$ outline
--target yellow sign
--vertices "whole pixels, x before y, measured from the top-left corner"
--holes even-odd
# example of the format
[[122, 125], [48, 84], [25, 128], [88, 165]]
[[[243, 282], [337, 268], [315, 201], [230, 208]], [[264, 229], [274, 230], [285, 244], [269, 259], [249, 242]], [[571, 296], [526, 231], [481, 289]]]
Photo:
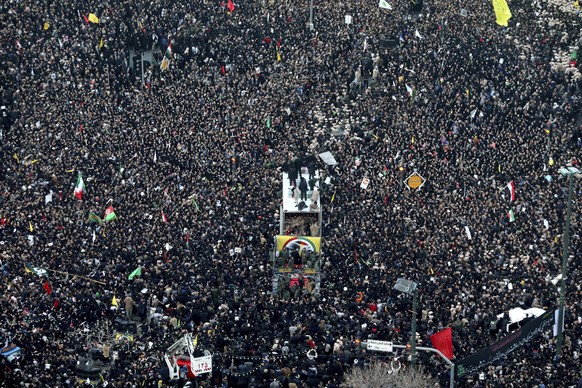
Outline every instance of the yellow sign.
[[406, 180], [406, 184], [409, 189], [415, 190], [419, 189], [424, 185], [425, 181], [425, 179], [416, 172], [413, 172]]

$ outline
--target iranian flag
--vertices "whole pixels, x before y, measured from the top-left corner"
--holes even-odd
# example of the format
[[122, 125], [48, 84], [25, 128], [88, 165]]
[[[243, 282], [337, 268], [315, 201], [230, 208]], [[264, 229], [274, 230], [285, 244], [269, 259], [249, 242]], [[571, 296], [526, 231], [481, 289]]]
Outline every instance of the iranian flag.
[[509, 189], [511, 198], [510, 201], [515, 201], [516, 196], [515, 195], [515, 185], [513, 179], [512, 181], [508, 183], [506, 187]]
[[77, 199], [82, 200], [83, 194], [85, 190], [85, 185], [81, 173], [79, 173], [78, 176], [77, 182], [74, 190], [74, 194]]
[[173, 50], [171, 38], [172, 37], [168, 37], [168, 46], [166, 51], [165, 56], [166, 57], [170, 59], [173, 58]]
[[515, 222], [515, 215], [512, 209], [510, 209], [508, 213], [508, 216], [509, 222]]

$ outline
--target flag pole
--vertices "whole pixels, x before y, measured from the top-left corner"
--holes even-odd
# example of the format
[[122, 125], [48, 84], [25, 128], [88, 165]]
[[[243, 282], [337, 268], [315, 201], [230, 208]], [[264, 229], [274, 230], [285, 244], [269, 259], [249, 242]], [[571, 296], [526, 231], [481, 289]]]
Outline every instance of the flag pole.
[[49, 271], [61, 274], [68, 275], [91, 281], [92, 282], [97, 283], [102, 285], [106, 285], [106, 283], [83, 276], [70, 273], [66, 272], [47, 268], [46, 270]]
[[314, 30], [313, 17], [313, 0], [310, 0], [309, 9], [309, 22], [310, 30], [312, 31]]
[[142, 88], [145, 85], [144, 80], [144, 66], [143, 62], [144, 58], [143, 51], [141, 54], [141, 76]]

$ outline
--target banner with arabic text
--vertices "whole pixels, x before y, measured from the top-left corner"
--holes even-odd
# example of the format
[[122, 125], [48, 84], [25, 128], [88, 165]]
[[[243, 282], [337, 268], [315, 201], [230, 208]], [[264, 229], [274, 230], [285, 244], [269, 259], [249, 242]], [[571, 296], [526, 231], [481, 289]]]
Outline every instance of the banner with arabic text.
[[554, 322], [554, 310], [550, 309], [543, 314], [529, 322], [519, 329], [496, 343], [473, 354], [463, 359], [455, 364], [455, 375], [458, 377], [468, 376], [482, 369], [488, 365], [503, 359], [514, 351], [531, 342], [545, 331], [552, 329]]

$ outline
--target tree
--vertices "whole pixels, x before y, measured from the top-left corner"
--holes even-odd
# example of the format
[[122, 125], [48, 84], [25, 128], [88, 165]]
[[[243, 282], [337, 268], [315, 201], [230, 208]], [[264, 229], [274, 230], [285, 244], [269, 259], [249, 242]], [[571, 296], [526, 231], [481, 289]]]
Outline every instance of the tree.
[[353, 366], [349, 372], [344, 375], [344, 382], [351, 388], [418, 388], [439, 387], [438, 380], [433, 377], [420, 366], [412, 367], [398, 369], [394, 364], [392, 365], [379, 361], [375, 361], [368, 365], [363, 367]]

